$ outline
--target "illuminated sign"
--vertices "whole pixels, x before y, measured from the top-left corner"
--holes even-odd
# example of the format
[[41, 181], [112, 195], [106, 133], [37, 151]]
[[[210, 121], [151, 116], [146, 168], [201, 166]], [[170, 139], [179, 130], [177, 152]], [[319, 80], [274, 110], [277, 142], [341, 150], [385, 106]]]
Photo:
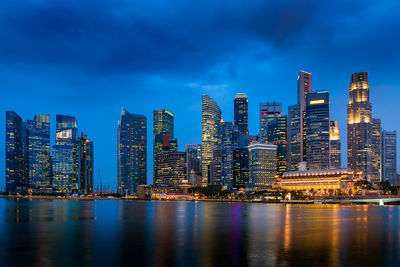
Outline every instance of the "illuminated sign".
[[325, 100], [321, 99], [319, 100], [312, 100], [310, 101], [310, 105], [319, 104], [324, 104], [325, 102]]

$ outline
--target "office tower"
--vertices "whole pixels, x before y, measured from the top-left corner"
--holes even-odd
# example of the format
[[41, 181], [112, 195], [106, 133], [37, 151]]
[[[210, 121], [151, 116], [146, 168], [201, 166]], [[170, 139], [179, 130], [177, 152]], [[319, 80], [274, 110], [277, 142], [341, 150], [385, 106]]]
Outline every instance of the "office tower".
[[372, 128], [371, 137], [372, 138], [371, 145], [372, 154], [371, 179], [371, 183], [375, 184], [381, 182], [381, 130], [382, 132], [381, 125], [381, 121], [380, 119], [372, 118], [371, 123], [371, 130]]
[[213, 149], [213, 159], [210, 165], [210, 184], [213, 185], [221, 185], [222, 169], [222, 154], [221, 147], [217, 147]]
[[56, 142], [53, 148], [52, 166], [53, 176], [52, 182], [54, 191], [58, 193], [76, 193], [79, 188], [79, 147], [77, 141], [77, 121], [75, 117], [62, 115], [56, 115]]
[[81, 193], [86, 194], [92, 194], [93, 192], [94, 178], [93, 180], [94, 172], [94, 150], [93, 141], [90, 141], [87, 136], [81, 133], [81, 137], [78, 138], [79, 148], [79, 189]]
[[162, 153], [175, 152], [177, 151], [177, 142], [174, 138], [174, 114], [170, 111], [166, 109], [159, 109], [153, 111], [153, 176], [155, 184], [161, 184], [157, 177], [157, 165], [156, 163], [157, 155]]
[[299, 163], [302, 161], [301, 154], [301, 148], [300, 144], [302, 141], [300, 129], [300, 108], [298, 104], [294, 105], [288, 107], [288, 134], [289, 156], [289, 170], [293, 171], [297, 171], [299, 167]]
[[259, 136], [253, 135], [251, 135], [239, 134], [239, 139], [238, 146], [242, 148], [246, 147], [252, 143], [257, 142], [258, 142], [259, 138]]
[[233, 186], [233, 155], [234, 151], [238, 146], [238, 140], [239, 138], [237, 126], [233, 125], [232, 122], [225, 121], [227, 122], [222, 122], [221, 128], [222, 136], [222, 142], [221, 149], [222, 153], [221, 160], [221, 185], [226, 187], [231, 190]]
[[234, 125], [238, 127], [239, 134], [243, 134], [247, 135], [249, 134], [248, 127], [248, 100], [246, 94], [242, 93], [238, 93], [235, 97], [234, 102]]
[[233, 187], [236, 189], [245, 188], [249, 186], [249, 152], [247, 147], [243, 148], [238, 148], [234, 150], [233, 157]]
[[46, 189], [50, 190], [51, 186], [51, 172], [52, 166], [51, 166], [50, 143], [50, 115], [35, 114], [34, 120], [27, 120], [29, 150], [28, 155], [29, 177], [29, 187], [35, 189]]
[[372, 127], [371, 123], [372, 119], [372, 107], [369, 98], [369, 91], [368, 72], [360, 72], [352, 74], [351, 81], [349, 88], [349, 103], [347, 107], [347, 137], [348, 167], [356, 172], [361, 172], [365, 180], [371, 181], [372, 175]]
[[281, 175], [288, 170], [288, 147], [287, 134], [288, 130], [287, 128], [288, 124], [287, 115], [280, 115], [269, 122], [267, 128], [267, 142], [273, 144], [277, 146], [277, 152], [276, 150], [277, 158], [277, 175]]
[[277, 162], [277, 145], [257, 143], [259, 144], [253, 144], [248, 146], [249, 154], [249, 180], [250, 185], [254, 188], [263, 188], [271, 186], [276, 182]]
[[397, 150], [396, 152], [397, 142], [396, 131], [387, 131], [383, 130], [381, 136], [382, 146], [381, 150], [382, 152], [382, 181], [389, 181], [392, 185], [397, 186], [399, 185], [397, 179]]
[[305, 162], [306, 158], [306, 154], [305, 133], [304, 131], [305, 121], [306, 99], [307, 95], [311, 93], [312, 91], [312, 74], [304, 71], [300, 71], [297, 81], [298, 93], [298, 101], [300, 116], [300, 139], [301, 137], [300, 146], [300, 160]]
[[186, 144], [185, 148], [186, 156], [186, 171], [187, 179], [194, 187], [195, 181], [191, 178], [195, 178], [194, 175], [201, 176], [201, 145], [199, 144]]
[[159, 180], [158, 185], [169, 186], [175, 186], [183, 182], [186, 178], [186, 167], [185, 152], [170, 152], [166, 153], [162, 153], [158, 154], [156, 159], [157, 163], [157, 176]]
[[340, 169], [341, 167], [341, 148], [340, 131], [338, 125], [338, 121], [336, 120], [332, 120], [334, 121], [330, 121], [330, 133], [329, 138], [330, 142], [329, 146], [330, 160], [329, 166], [330, 164], [330, 169]]
[[330, 128], [330, 114], [329, 92], [325, 91], [319, 91], [321, 92], [308, 93], [306, 97], [305, 123], [304, 128], [306, 143], [306, 156], [307, 168], [310, 170], [325, 169], [329, 169], [330, 155], [329, 150]]
[[136, 193], [137, 185], [147, 184], [147, 119], [144, 115], [131, 114], [124, 109], [122, 109], [121, 118], [118, 122], [118, 192], [123, 195]]
[[28, 184], [28, 176], [27, 153], [27, 133], [26, 128], [21, 118], [18, 114], [13, 111], [6, 111], [6, 192], [12, 192], [23, 191], [27, 188]]
[[221, 145], [221, 112], [220, 108], [212, 98], [207, 95], [203, 95], [202, 98], [202, 183], [204, 187], [210, 183], [210, 178], [211, 164], [213, 160], [213, 152], [215, 148], [219, 148]]
[[268, 142], [268, 124], [269, 122], [282, 114], [282, 103], [280, 102], [272, 102], [270, 103], [261, 103], [260, 106], [260, 141], [264, 143]]

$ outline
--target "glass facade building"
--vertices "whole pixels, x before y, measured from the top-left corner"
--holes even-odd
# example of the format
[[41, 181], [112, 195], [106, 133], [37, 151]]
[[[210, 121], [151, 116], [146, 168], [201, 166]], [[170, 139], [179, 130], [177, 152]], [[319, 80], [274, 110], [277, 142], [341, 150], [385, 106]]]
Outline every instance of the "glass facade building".
[[288, 170], [288, 143], [287, 139], [288, 125], [287, 115], [280, 115], [269, 122], [267, 128], [268, 143], [273, 144], [277, 146], [277, 175], [281, 175]]
[[207, 186], [210, 182], [211, 164], [213, 160], [213, 153], [215, 148], [220, 148], [221, 144], [221, 109], [212, 98], [207, 95], [203, 95], [202, 98], [202, 163], [202, 182], [203, 186]]
[[147, 184], [147, 119], [144, 115], [131, 114], [124, 109], [122, 109], [121, 118], [118, 122], [118, 192], [124, 195], [127, 194], [132, 194], [136, 193], [138, 185]]
[[87, 136], [81, 133], [81, 137], [78, 138], [79, 148], [79, 189], [80, 193], [87, 194], [85, 195], [93, 194], [94, 176], [94, 150], [93, 141], [90, 141]]
[[233, 187], [236, 189], [249, 187], [249, 151], [247, 147], [245, 148], [238, 148], [234, 150], [233, 157]]
[[277, 145], [257, 143], [259, 144], [253, 144], [248, 147], [249, 153], [249, 183], [251, 187], [255, 188], [260, 189], [272, 186], [276, 182], [277, 166]]
[[306, 98], [308, 94], [312, 93], [312, 74], [308, 72], [302, 71], [300, 71], [298, 76], [297, 83], [298, 102], [300, 115], [300, 151], [300, 161], [305, 161], [306, 159], [306, 145], [304, 126], [305, 128], [305, 112], [307, 104], [306, 102], [307, 102]]
[[395, 186], [399, 186], [397, 179], [397, 150], [396, 152], [397, 144], [397, 138], [396, 131], [387, 131], [383, 130], [381, 135], [382, 147], [381, 152], [382, 150], [382, 181], [388, 181]]
[[157, 176], [160, 181], [157, 185], [171, 186], [175, 186], [182, 183], [186, 178], [186, 157], [184, 152], [171, 152], [165, 153], [158, 154], [156, 159], [157, 163]]
[[272, 102], [270, 103], [261, 103], [260, 106], [260, 142], [264, 143], [268, 142], [268, 123], [274, 119], [282, 115], [282, 103], [280, 102]]
[[372, 140], [371, 141], [372, 158], [371, 175], [371, 182], [374, 184], [381, 182], [381, 132], [382, 130], [381, 125], [381, 121], [380, 119], [372, 118], [371, 125], [372, 132], [371, 135]]
[[195, 183], [194, 179], [192, 182], [192, 178], [194, 178], [194, 175], [201, 176], [201, 145], [199, 144], [186, 144], [185, 148], [186, 156], [186, 165], [187, 179], [192, 185], [196, 184]]
[[338, 120], [334, 120], [330, 122], [330, 134], [329, 139], [330, 144], [329, 145], [330, 161], [329, 166], [330, 164], [330, 169], [340, 169], [341, 167], [341, 145], [340, 134], [340, 130], [338, 126]]
[[300, 153], [301, 148], [300, 144], [302, 141], [300, 129], [300, 108], [298, 104], [289, 106], [288, 111], [288, 128], [289, 161], [289, 170], [293, 171], [297, 171], [299, 167], [299, 163], [302, 161], [301, 156], [301, 151]]
[[233, 155], [235, 150], [238, 146], [238, 142], [239, 136], [237, 127], [230, 122], [227, 121], [222, 123], [222, 140], [221, 151], [222, 149], [221, 162], [222, 160], [221, 167], [222, 170], [221, 175], [221, 185], [228, 189], [232, 189], [233, 185]]
[[235, 97], [234, 102], [234, 125], [237, 126], [240, 135], [241, 134], [247, 135], [249, 134], [248, 127], [248, 100], [246, 94], [242, 93], [238, 93]]

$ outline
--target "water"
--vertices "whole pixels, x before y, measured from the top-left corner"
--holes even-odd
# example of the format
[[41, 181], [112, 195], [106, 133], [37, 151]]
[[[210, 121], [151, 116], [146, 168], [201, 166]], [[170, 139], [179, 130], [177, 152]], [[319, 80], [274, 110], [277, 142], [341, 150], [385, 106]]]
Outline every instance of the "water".
[[0, 199], [0, 266], [19, 265], [54, 266], [112, 266], [116, 265], [147, 266], [282, 266], [290, 265], [303, 266], [400, 266], [399, 206], [382, 206], [298, 205], [186, 202], [153, 202], [106, 200], [55, 200]]

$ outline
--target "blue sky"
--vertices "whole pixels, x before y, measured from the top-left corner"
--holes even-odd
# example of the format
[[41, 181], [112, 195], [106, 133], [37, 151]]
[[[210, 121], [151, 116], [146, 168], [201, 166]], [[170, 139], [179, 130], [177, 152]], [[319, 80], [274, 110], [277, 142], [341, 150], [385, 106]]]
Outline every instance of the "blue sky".
[[352, 72], [369, 71], [373, 116], [382, 119], [383, 129], [400, 131], [398, 120], [398, 102], [400, 95], [400, 16], [400, 2], [395, 0], [374, 1], [370, 0], [358, 1], [351, 0], [325, 1], [300, 0], [296, 1], [195, 1], [75, 0], [65, 1], [22, 0], [18, 1], [1, 1], [0, 6], [0, 113], [0, 168], [0, 176], [4, 177], [5, 110], [14, 110], [25, 119], [32, 119], [36, 113], [50, 114], [54, 140], [55, 114], [75, 115], [78, 120], [78, 130], [84, 132], [95, 142], [95, 180], [100, 169], [104, 183], [116, 186], [117, 162], [117, 124], [122, 106], [132, 113], [143, 114], [148, 117], [148, 181], [152, 183], [152, 110], [160, 108], [168, 108], [175, 113], [175, 133], [182, 151], [185, 143], [201, 143], [201, 94], [209, 94], [221, 106], [224, 120], [233, 120], [233, 98], [238, 91], [247, 93], [249, 100], [249, 126], [251, 134], [259, 133], [258, 112], [260, 102], [282, 101], [286, 112], [287, 106], [296, 103], [296, 82], [298, 71], [302, 69], [313, 73], [313, 90], [329, 90], [331, 94], [331, 118], [339, 120], [342, 140], [342, 150], [346, 152], [346, 107], [348, 100], [348, 87]]

